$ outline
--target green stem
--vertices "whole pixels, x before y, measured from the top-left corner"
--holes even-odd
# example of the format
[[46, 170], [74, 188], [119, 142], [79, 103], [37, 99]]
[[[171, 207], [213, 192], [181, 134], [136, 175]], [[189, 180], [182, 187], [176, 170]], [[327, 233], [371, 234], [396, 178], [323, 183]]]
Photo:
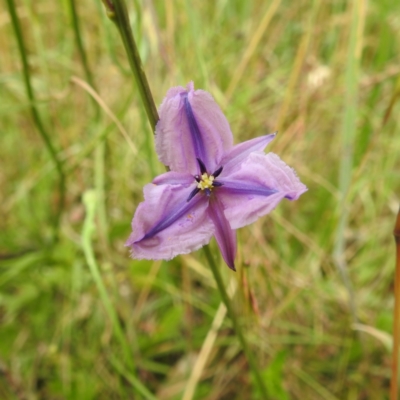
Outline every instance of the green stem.
[[239, 322], [234, 310], [227, 292], [221, 275], [219, 269], [214, 260], [210, 250], [209, 245], [206, 245], [204, 249], [205, 254], [217, 284], [222, 299], [226, 307], [229, 316], [232, 322], [233, 327], [248, 361], [253, 374], [255, 380], [262, 395], [262, 399], [268, 399], [266, 387], [261, 375], [259, 371], [259, 367], [257, 364], [244, 336]]
[[102, 0], [106, 8], [108, 17], [116, 24], [122, 39], [126, 51], [130, 66], [135, 78], [137, 84], [139, 88], [140, 95], [143, 103], [153, 132], [155, 132], [155, 127], [159, 119], [158, 113], [151, 92], [146, 76], [144, 72], [140, 57], [133, 35], [129, 21], [129, 18], [125, 2], [124, 0]]
[[43, 140], [59, 176], [59, 190], [60, 196], [59, 203], [54, 223], [54, 237], [57, 238], [58, 234], [58, 229], [65, 202], [65, 195], [66, 191], [65, 180], [65, 176], [62, 163], [58, 157], [57, 153], [43, 124], [36, 106], [36, 101], [31, 81], [29, 68], [25, 46], [19, 21], [16, 11], [14, 0], [7, 0], [7, 4], [9, 11], [13, 28], [17, 39], [18, 48], [22, 64], [25, 89], [29, 100], [31, 113], [35, 124]]

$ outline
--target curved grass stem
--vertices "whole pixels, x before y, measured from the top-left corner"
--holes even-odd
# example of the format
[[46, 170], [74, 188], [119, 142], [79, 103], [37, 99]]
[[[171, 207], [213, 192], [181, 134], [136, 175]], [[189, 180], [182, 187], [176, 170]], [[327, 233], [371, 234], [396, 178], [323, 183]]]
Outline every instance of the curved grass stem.
[[236, 334], [247, 359], [255, 381], [264, 400], [268, 398], [267, 389], [260, 373], [260, 369], [256, 362], [252, 352], [244, 336], [239, 322], [227, 292], [221, 275], [210, 250], [209, 245], [204, 247], [204, 251], [216, 282], [219, 291], [226, 308]]
[[59, 158], [56, 150], [52, 143], [50, 136], [46, 130], [41, 119], [40, 115], [36, 106], [36, 101], [34, 91], [31, 83], [31, 79], [26, 49], [24, 43], [22, 32], [16, 10], [14, 0], [7, 0], [7, 5], [8, 7], [12, 25], [17, 39], [18, 49], [22, 64], [25, 89], [30, 105], [30, 109], [34, 123], [36, 126], [43, 140], [48, 152], [57, 171], [59, 179], [59, 202], [54, 221], [54, 239], [57, 239], [58, 235], [58, 230], [62, 212], [64, 208], [65, 202], [66, 185], [65, 184], [65, 176], [62, 163]]

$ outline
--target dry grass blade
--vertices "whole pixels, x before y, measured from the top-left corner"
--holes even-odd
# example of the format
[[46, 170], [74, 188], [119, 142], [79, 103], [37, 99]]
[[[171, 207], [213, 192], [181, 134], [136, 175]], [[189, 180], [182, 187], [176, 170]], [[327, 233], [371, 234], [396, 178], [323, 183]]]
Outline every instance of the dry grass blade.
[[77, 77], [71, 77], [71, 81], [79, 86], [84, 89], [87, 93], [91, 95], [93, 99], [97, 102], [111, 120], [115, 123], [119, 130], [131, 149], [133, 154], [137, 154], [137, 149], [135, 145], [130, 138], [124, 127], [115, 115], [100, 96], [88, 83]]
[[251, 40], [242, 58], [240, 63], [234, 72], [233, 77], [226, 92], [226, 102], [230, 102], [229, 101], [235, 90], [237, 85], [242, 77], [251, 58], [255, 51], [278, 8], [282, 0], [274, 0], [269, 7], [260, 23]]

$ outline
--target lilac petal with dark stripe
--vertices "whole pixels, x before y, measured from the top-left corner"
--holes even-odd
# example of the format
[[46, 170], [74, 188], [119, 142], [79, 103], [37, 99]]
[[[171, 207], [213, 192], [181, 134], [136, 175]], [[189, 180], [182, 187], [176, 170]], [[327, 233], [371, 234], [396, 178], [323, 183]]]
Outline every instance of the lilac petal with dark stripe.
[[179, 220], [185, 215], [190, 215], [190, 211], [201, 201], [204, 200], [200, 197], [197, 197], [195, 201], [194, 201], [189, 204], [188, 201], [179, 203], [174, 205], [174, 207], [170, 209], [162, 215], [162, 217], [142, 238], [134, 243], [137, 243], [143, 240], [148, 239], [153, 237], [160, 232], [168, 228]]
[[231, 227], [225, 216], [223, 206], [219, 200], [217, 196], [211, 196], [210, 201], [208, 209], [208, 213], [215, 226], [215, 236], [222, 255], [226, 263], [230, 269], [236, 271], [234, 262], [236, 255], [237, 248], [236, 239], [236, 233]]
[[284, 197], [294, 200], [307, 190], [306, 186], [301, 183], [293, 169], [288, 166], [276, 155], [272, 153], [265, 154], [258, 152], [252, 152], [229, 177], [219, 179], [224, 185], [218, 189], [218, 197], [224, 206], [224, 213], [232, 228], [235, 229], [245, 226], [254, 222], [260, 217], [265, 215], [272, 211]]
[[194, 183], [195, 180], [193, 176], [187, 173], [182, 173], [171, 171], [170, 171], [156, 177], [153, 181], [154, 184], [159, 185], [163, 185], [167, 184], [178, 185], [188, 186]]
[[188, 204], [187, 200], [188, 188], [177, 185], [159, 185], [149, 184], [144, 187], [145, 201], [138, 206], [132, 222], [132, 233], [125, 245], [131, 247], [133, 257], [140, 259], [170, 259], [179, 254], [186, 254], [199, 248], [208, 243], [214, 232], [214, 226], [207, 213], [208, 200], [206, 196], [195, 196]]
[[187, 88], [177, 87], [169, 90], [159, 109], [160, 119], [156, 127], [156, 150], [161, 162], [175, 172], [184, 172], [194, 175], [198, 173], [199, 169], [196, 158], [200, 158], [210, 173], [220, 166], [221, 159], [233, 146], [233, 139], [228, 122], [217, 104], [209, 93], [201, 90], [195, 91], [191, 82]]
[[240, 181], [236, 181], [218, 180], [219, 186], [224, 186], [224, 193], [227, 195], [232, 194], [239, 194], [251, 197], [255, 195], [260, 196], [269, 196], [273, 194], [277, 193], [277, 190], [266, 187], [259, 184], [254, 184]]
[[215, 187], [219, 187], [223, 186], [223, 183], [218, 181], [213, 181], [213, 186]]
[[224, 171], [223, 176], [228, 175], [236, 168], [247, 158], [250, 153], [255, 152], [259, 152], [263, 151], [268, 144], [276, 137], [276, 133], [271, 134], [255, 138], [236, 145], [229, 151], [225, 154], [221, 162], [224, 167]]
[[205, 148], [204, 145], [203, 138], [198, 125], [188, 98], [188, 94], [189, 93], [185, 92], [181, 94], [181, 96], [184, 104], [184, 108], [189, 128], [189, 132], [191, 136], [194, 149], [194, 153], [197, 159], [200, 164], [200, 168], [204, 168], [204, 164], [202, 165], [202, 160], [206, 160]]

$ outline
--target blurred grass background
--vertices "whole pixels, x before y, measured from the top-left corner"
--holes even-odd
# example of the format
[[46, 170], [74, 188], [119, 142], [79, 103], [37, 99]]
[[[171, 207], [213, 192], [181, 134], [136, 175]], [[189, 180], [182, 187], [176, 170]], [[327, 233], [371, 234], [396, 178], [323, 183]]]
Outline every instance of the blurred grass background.
[[[263, 374], [271, 399], [385, 399], [389, 387], [393, 296], [394, 249], [392, 231], [399, 202], [399, 106], [396, 102], [400, 91], [400, 4], [392, 1], [281, 0], [263, 1], [220, 0], [213, 2], [174, 0], [166, 1], [128, 0], [132, 26], [157, 105], [170, 87], [194, 81], [196, 87], [210, 91], [226, 114], [237, 142], [278, 130], [279, 136], [269, 147], [293, 167], [310, 190], [296, 202], [284, 202], [270, 215], [239, 231], [238, 273], [233, 273], [220, 261], [221, 269]], [[142, 186], [164, 170], [155, 155], [152, 136], [117, 30], [106, 16], [101, 1], [78, 4], [77, 12], [88, 68], [85, 74], [74, 34], [71, 2], [18, 0], [16, 9], [25, 42], [38, 111], [66, 174], [66, 197], [59, 228], [59, 241], [53, 242], [54, 225], [60, 198], [57, 173], [31, 116], [15, 34], [7, 8], [0, 10], [0, 123], [0, 399], [257, 399], [246, 360], [235, 337], [202, 252], [176, 258], [169, 262], [131, 261], [124, 246], [133, 213], [142, 198]], [[94, 102], [85, 82], [91, 83], [100, 96]]]

